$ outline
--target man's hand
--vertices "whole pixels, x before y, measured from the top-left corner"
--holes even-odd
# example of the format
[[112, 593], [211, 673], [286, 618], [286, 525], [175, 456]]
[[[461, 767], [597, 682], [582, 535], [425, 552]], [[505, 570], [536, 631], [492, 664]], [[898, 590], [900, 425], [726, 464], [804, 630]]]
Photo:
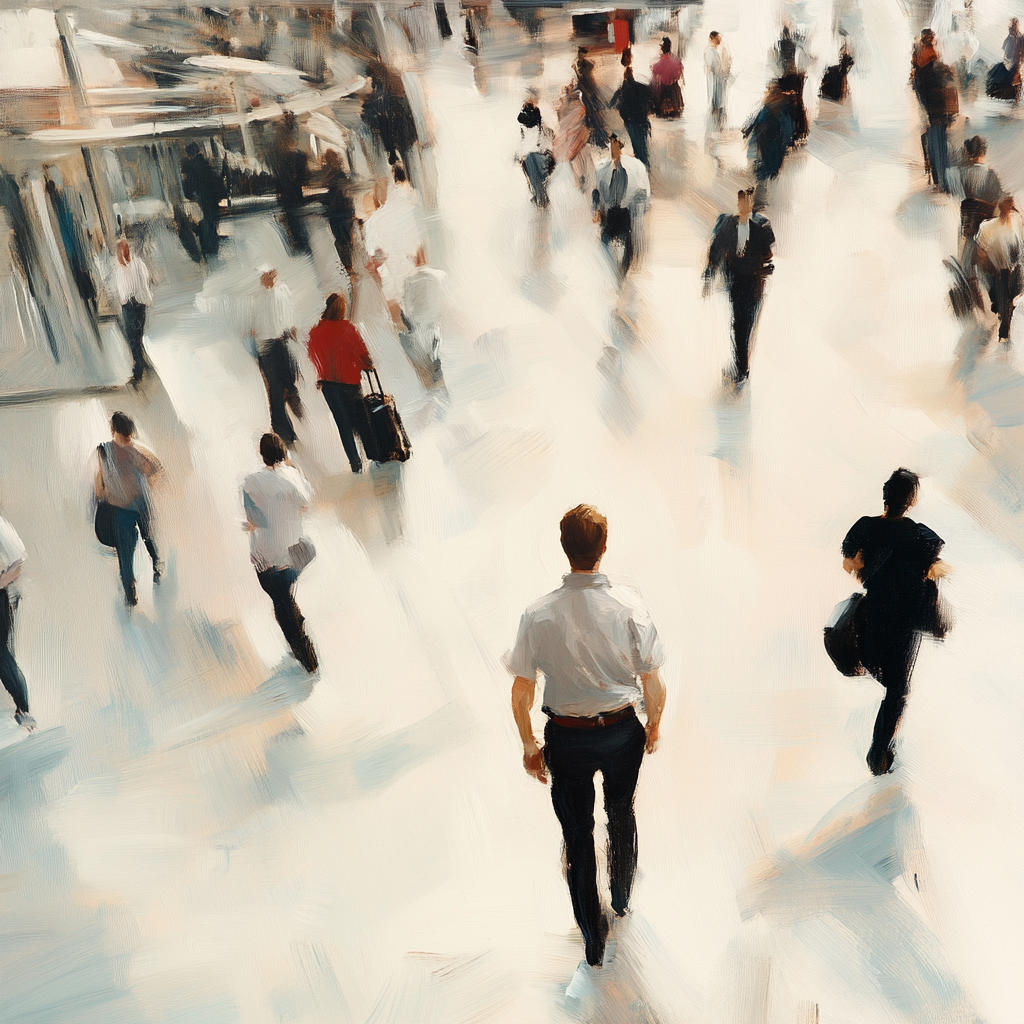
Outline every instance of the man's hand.
[[855, 574], [859, 577], [860, 572], [864, 569], [863, 552], [859, 550], [853, 558], [844, 557], [843, 562], [843, 567], [846, 572]]
[[528, 774], [543, 784], [547, 784], [547, 773], [543, 750], [537, 746], [535, 741], [524, 747], [523, 765]]
[[654, 725], [648, 724], [645, 729], [646, 736], [645, 751], [648, 754], [652, 754], [657, 750], [659, 741], [659, 725]]
[[592, 219], [594, 224], [601, 224], [601, 215], [599, 211], [594, 211]]
[[941, 560], [938, 560], [929, 567], [926, 578], [936, 580], [950, 575], [953, 571], [950, 565]]

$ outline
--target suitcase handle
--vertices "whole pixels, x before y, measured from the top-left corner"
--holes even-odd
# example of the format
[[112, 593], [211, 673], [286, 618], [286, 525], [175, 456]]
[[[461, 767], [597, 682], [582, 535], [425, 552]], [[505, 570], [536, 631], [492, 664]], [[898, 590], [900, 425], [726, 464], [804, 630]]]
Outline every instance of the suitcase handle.
[[[370, 369], [361, 371], [366, 375], [370, 388], [370, 395], [379, 395], [382, 399], [385, 397], [376, 366]], [[374, 388], [374, 378], [376, 381], [376, 391]]]

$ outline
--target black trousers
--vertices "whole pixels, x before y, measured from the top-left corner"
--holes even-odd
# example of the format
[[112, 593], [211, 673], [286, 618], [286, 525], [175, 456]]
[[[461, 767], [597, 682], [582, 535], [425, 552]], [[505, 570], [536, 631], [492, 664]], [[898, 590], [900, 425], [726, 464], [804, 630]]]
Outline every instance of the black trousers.
[[345, 452], [353, 472], [357, 473], [362, 471], [362, 463], [354, 436], [358, 435], [365, 451], [367, 447], [367, 433], [369, 428], [360, 385], [353, 385], [336, 382], [323, 381], [320, 386], [324, 397], [334, 417]]
[[257, 571], [257, 577], [261, 586], [272, 600], [276, 619], [295, 658], [309, 672], [317, 671], [318, 663], [316, 653], [311, 641], [304, 628], [304, 619], [293, 596], [293, 588], [299, 574], [296, 569], [288, 567], [273, 567], [263, 571]]
[[999, 334], [999, 339], [1008, 339], [1010, 335], [1010, 329], [1015, 299], [1022, 289], [1022, 269], [1018, 267], [1011, 270], [1000, 270], [992, 277], [989, 292], [992, 309], [997, 315], [1000, 321]]
[[133, 298], [126, 303], [122, 305], [123, 331], [132, 356], [133, 364], [132, 381], [137, 382], [141, 380], [145, 370], [145, 358], [142, 345], [147, 309], [145, 305]]
[[14, 606], [7, 588], [2, 588], [0, 592], [0, 680], [14, 701], [17, 711], [27, 714], [29, 710], [29, 701], [26, 681], [15, 659], [12, 647], [13, 643]]
[[261, 341], [258, 352], [258, 363], [267, 391], [272, 431], [278, 435], [289, 446], [295, 443], [296, 436], [292, 422], [288, 414], [288, 406], [299, 420], [303, 419], [303, 410], [297, 388], [298, 365], [285, 337]]
[[118, 559], [120, 576], [126, 597], [130, 603], [135, 603], [134, 557], [138, 538], [141, 535], [154, 567], [154, 571], [158, 570], [159, 560], [158, 551], [152, 536], [150, 513], [112, 505], [115, 548]]
[[631, 213], [629, 209], [621, 207], [612, 207], [606, 210], [602, 218], [602, 227], [601, 242], [609, 249], [611, 241], [619, 238], [623, 244], [623, 257], [621, 267], [623, 275], [628, 271], [633, 259], [633, 251]]
[[749, 375], [750, 340], [760, 312], [764, 288], [763, 278], [757, 275], [736, 275], [729, 283], [729, 292], [733, 315], [733, 335], [736, 376], [737, 380], [745, 380]]
[[594, 831], [595, 772], [602, 772], [605, 809], [608, 817], [608, 858], [612, 909], [622, 915], [628, 907], [637, 864], [637, 835], [633, 801], [645, 744], [645, 731], [635, 714], [615, 725], [593, 729], [569, 729], [550, 722], [546, 725], [544, 756], [550, 773], [552, 802], [563, 832], [568, 882], [574, 915], [584, 937], [588, 964], [601, 964], [607, 931], [598, 891]]
[[907, 623], [896, 621], [886, 614], [872, 615], [870, 608], [866, 607], [864, 622], [864, 666], [876, 680], [885, 687], [886, 694], [880, 705], [874, 728], [872, 745], [867, 756], [867, 762], [873, 774], [880, 775], [890, 771], [895, 753], [894, 737], [906, 703], [910, 680], [920, 646], [921, 634]]

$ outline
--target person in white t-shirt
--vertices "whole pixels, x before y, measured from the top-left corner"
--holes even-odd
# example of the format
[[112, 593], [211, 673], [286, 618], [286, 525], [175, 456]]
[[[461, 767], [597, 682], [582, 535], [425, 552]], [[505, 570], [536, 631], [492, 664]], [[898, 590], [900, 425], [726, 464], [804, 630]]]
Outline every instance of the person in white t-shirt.
[[276, 618], [296, 660], [311, 674], [318, 669], [317, 655], [304, 626], [304, 619], [293, 597], [293, 589], [300, 573], [313, 556], [312, 544], [302, 535], [302, 517], [308, 509], [313, 491], [301, 472], [290, 460], [283, 440], [274, 433], [262, 435], [258, 449], [266, 466], [246, 477], [243, 486], [243, 501], [246, 517], [244, 527], [250, 535], [250, 555], [260, 585], [272, 599]]
[[278, 271], [268, 266], [259, 267], [260, 286], [251, 297], [249, 336], [266, 387], [270, 412], [271, 428], [289, 447], [295, 443], [296, 434], [288, 412], [289, 407], [300, 421], [304, 414], [297, 386], [299, 366], [292, 344], [296, 336], [295, 312], [288, 286], [278, 281]]
[[444, 294], [447, 284], [447, 274], [428, 265], [425, 249], [421, 246], [417, 251], [415, 259], [415, 270], [404, 282], [402, 310], [406, 322], [421, 351], [430, 353], [432, 370], [436, 376], [441, 371], [440, 350], [442, 340], [441, 319]]
[[999, 336], [1001, 341], [1009, 341], [1011, 321], [1016, 301], [1024, 285], [1024, 221], [1016, 210], [1014, 196], [1005, 196], [998, 202], [998, 217], [982, 222], [978, 230], [977, 239], [978, 260], [988, 278], [992, 311], [998, 315], [1000, 321]]
[[147, 310], [153, 299], [150, 283], [150, 274], [147, 266], [141, 258], [133, 254], [127, 240], [121, 239], [117, 245], [117, 261], [113, 274], [114, 284], [122, 310], [122, 323], [125, 337], [132, 356], [133, 370], [130, 383], [137, 385], [141, 380], [148, 365], [143, 350], [143, 337], [145, 329]]
[[0, 681], [11, 696], [15, 705], [15, 720], [29, 731], [35, 727], [35, 721], [29, 713], [29, 702], [27, 684], [13, 653], [14, 618], [19, 599], [16, 587], [26, 556], [26, 549], [14, 528], [5, 518], [0, 517]]
[[731, 72], [731, 57], [719, 32], [713, 30], [709, 36], [709, 41], [704, 53], [705, 68], [707, 76], [711, 118], [713, 126], [716, 130], [722, 130], [725, 125], [725, 112], [726, 92]]

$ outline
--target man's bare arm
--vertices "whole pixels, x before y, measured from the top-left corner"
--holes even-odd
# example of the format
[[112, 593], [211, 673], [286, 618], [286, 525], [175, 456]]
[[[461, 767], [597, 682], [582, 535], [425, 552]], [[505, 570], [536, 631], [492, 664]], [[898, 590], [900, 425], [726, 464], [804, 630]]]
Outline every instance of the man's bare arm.
[[513, 681], [511, 698], [513, 714], [524, 748], [523, 764], [527, 773], [542, 783], [547, 783], [547, 774], [542, 751], [535, 738], [530, 713], [535, 699], [536, 689], [536, 680], [518, 676]]
[[651, 673], [641, 676], [647, 720], [645, 749], [647, 753], [652, 753], [657, 749], [659, 737], [660, 723], [664, 709], [666, 698], [666, 690], [658, 670], [654, 669]]

